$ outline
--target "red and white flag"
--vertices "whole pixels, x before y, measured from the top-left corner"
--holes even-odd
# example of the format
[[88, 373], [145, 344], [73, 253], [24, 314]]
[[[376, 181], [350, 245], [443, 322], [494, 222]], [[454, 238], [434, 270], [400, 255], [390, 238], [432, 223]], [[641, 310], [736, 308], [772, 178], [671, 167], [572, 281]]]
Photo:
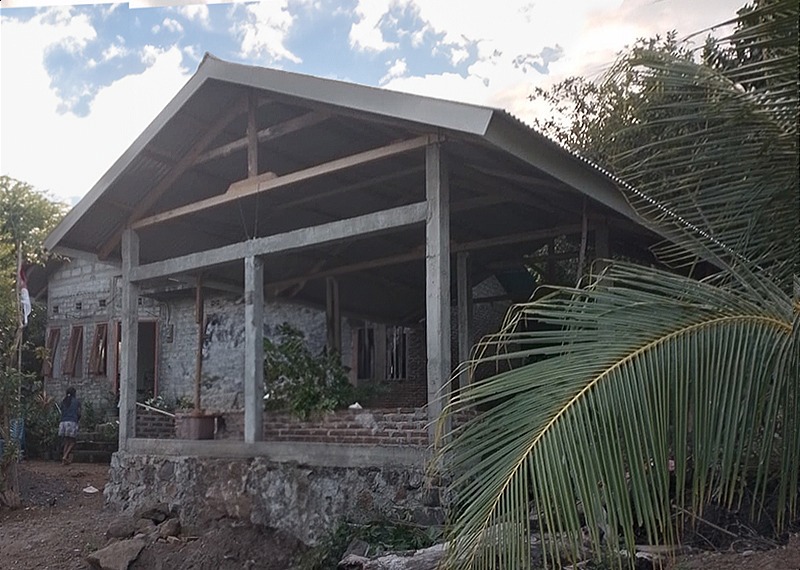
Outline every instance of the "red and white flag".
[[24, 269], [20, 266], [18, 280], [19, 278], [20, 300], [22, 310], [23, 326], [26, 326], [28, 322], [28, 318], [32, 309], [27, 283], [26, 275]]

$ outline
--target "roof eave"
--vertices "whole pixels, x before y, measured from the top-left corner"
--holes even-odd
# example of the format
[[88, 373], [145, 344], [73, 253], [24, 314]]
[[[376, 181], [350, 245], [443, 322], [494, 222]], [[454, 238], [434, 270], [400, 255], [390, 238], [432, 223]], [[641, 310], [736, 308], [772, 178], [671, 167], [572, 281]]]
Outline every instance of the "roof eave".
[[646, 222], [635, 212], [611, 177], [595, 165], [571, 152], [506, 113], [498, 112], [493, 116], [484, 137], [487, 141], [559, 180], [600, 203], [642, 225]]

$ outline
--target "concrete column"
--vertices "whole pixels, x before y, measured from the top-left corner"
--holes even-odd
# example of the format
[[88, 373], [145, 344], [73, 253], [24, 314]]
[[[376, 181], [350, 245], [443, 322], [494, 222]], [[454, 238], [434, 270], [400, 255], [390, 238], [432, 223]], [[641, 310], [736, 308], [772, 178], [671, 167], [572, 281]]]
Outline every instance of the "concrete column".
[[[469, 252], [458, 252], [457, 257], [457, 288], [458, 344], [459, 367], [463, 365], [469, 358], [472, 344], [472, 323], [473, 309], [472, 286], [469, 273]], [[469, 381], [467, 369], [463, 369], [459, 376], [459, 388], [465, 388]]]
[[338, 280], [329, 276], [326, 280], [326, 318], [327, 340], [327, 348], [334, 351], [341, 356], [342, 352], [342, 341], [341, 334], [342, 330], [339, 297]]
[[263, 262], [260, 257], [245, 257], [245, 355], [244, 378], [244, 436], [245, 442], [254, 442], [263, 440], [264, 353], [263, 336], [264, 289], [263, 274]]
[[138, 307], [139, 285], [130, 281], [130, 270], [139, 264], [139, 241], [138, 236], [132, 229], [126, 229], [122, 235], [121, 249], [122, 255], [122, 291], [121, 324], [120, 381], [119, 404], [119, 449], [123, 451], [127, 450], [128, 439], [135, 437], [137, 374], [138, 348]]
[[[442, 159], [440, 146], [436, 144], [426, 146], [426, 191], [427, 209], [426, 232], [426, 319], [428, 418], [432, 422], [438, 421], [443, 408], [449, 400], [449, 381], [451, 373], [450, 330], [450, 238], [449, 187], [446, 166]], [[432, 441], [435, 432], [433, 422], [429, 430], [429, 436]]]

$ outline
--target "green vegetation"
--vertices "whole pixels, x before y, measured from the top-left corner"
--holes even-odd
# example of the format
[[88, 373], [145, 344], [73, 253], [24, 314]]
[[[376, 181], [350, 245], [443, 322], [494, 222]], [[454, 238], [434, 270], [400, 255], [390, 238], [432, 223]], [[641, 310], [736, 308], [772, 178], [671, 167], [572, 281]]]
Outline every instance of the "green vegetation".
[[[732, 36], [705, 44], [705, 62], [668, 36], [667, 46], [643, 43], [623, 55], [597, 90], [603, 103], [578, 112], [577, 131], [566, 141], [577, 147], [603, 149], [593, 156], [624, 181], [621, 189], [646, 223], [670, 239], [657, 252], [675, 273], [617, 262], [587, 279], [583, 288], [558, 287], [518, 308], [501, 332], [486, 342], [481, 362], [505, 362], [509, 370], [455, 393], [447, 415], [478, 407], [487, 411], [456, 430], [449, 442], [440, 442], [439, 457], [453, 472], [452, 494], [458, 498], [448, 536], [454, 540], [447, 564], [453, 568], [530, 567], [530, 533], [559, 533], [560, 541], [546, 541], [545, 563], [556, 566], [564, 557], [580, 560], [585, 531], [595, 557], [621, 567], [634, 562], [617, 557], [621, 547], [631, 552], [638, 539], [660, 544], [677, 542], [683, 528], [712, 503], [734, 508], [753, 496], [751, 516], [771, 516], [778, 530], [796, 515], [800, 469], [800, 281], [797, 274], [798, 243], [798, 3], [794, 0], [759, 1], [741, 11]], [[713, 274], [700, 280], [690, 277], [701, 262], [714, 264]], [[755, 513], [768, 496], [778, 508], [772, 513]]]
[[319, 544], [304, 554], [300, 561], [300, 569], [305, 570], [335, 570], [350, 544], [357, 540], [369, 545], [368, 556], [378, 556], [388, 552], [417, 550], [431, 546], [441, 539], [441, 532], [434, 528], [424, 528], [402, 521], [381, 520], [366, 524], [342, 522], [321, 540]]
[[[10, 436], [12, 422], [27, 412], [38, 414], [38, 408], [29, 387], [34, 385], [39, 366], [36, 347], [44, 344], [45, 311], [34, 302], [28, 325], [23, 334], [17, 289], [17, 279], [19, 260], [24, 266], [45, 262], [46, 256], [42, 244], [45, 236], [60, 220], [67, 208], [24, 183], [5, 176], [0, 176], [0, 397], [0, 438], [5, 441], [5, 452], [0, 465], [0, 503], [14, 504], [15, 489], [10, 487], [14, 481], [13, 470], [18, 451], [17, 446]], [[34, 435], [45, 429], [50, 422], [47, 412], [35, 416], [32, 425]]]
[[346, 370], [341, 364], [338, 354], [327, 352], [314, 356], [309, 349], [302, 332], [287, 323], [283, 323], [278, 329], [278, 338], [276, 342], [265, 338], [265, 405], [273, 409], [286, 409], [303, 419], [329, 411], [346, 407], [353, 402], [353, 388], [348, 380]]

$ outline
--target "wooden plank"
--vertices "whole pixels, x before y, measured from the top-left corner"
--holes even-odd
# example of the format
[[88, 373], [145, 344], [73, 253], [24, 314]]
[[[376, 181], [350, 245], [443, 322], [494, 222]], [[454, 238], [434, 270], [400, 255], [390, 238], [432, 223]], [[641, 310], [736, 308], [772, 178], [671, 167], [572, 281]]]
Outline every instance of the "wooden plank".
[[459, 375], [459, 388], [466, 388], [469, 378], [468, 370], [463, 364], [469, 360], [472, 343], [472, 321], [473, 313], [472, 284], [470, 283], [469, 264], [469, 252], [460, 252], [456, 254], [457, 280], [457, 308], [458, 330], [458, 353], [459, 365], [462, 371]]
[[249, 96], [248, 114], [247, 135], [247, 175], [249, 179], [258, 176], [258, 143], [257, 120], [257, 112], [258, 108], [257, 93], [254, 91], [250, 91]]
[[[274, 125], [264, 129], [257, 131], [257, 142], [262, 143], [277, 139], [287, 134], [301, 130], [322, 122], [330, 118], [330, 114], [314, 111]], [[196, 160], [195, 164], [200, 164], [217, 158], [221, 158], [230, 155], [234, 152], [247, 148], [249, 144], [249, 137], [244, 137], [221, 146], [207, 151], [200, 155]]]
[[247, 103], [247, 98], [243, 97], [215, 120], [205, 133], [193, 144], [188, 152], [179, 160], [165, 177], [151, 190], [145, 196], [128, 216], [126, 223], [119, 228], [108, 241], [99, 248], [98, 255], [101, 259], [107, 258], [117, 245], [124, 229], [143, 216], [161, 197], [189, 168], [193, 166], [197, 158], [233, 119], [245, 111]]
[[258, 257], [245, 257], [245, 355], [244, 378], [244, 441], [250, 443], [263, 440], [264, 352], [263, 329], [264, 295], [264, 281], [263, 260]]
[[195, 300], [196, 322], [198, 327], [197, 332], [197, 339], [195, 365], [194, 398], [194, 412], [198, 414], [202, 411], [201, 402], [202, 368], [203, 362], [203, 352], [205, 333], [205, 326], [204, 301], [202, 275], [198, 275], [195, 290], [196, 296]]
[[[426, 147], [426, 188], [427, 210], [426, 233], [426, 321], [428, 412], [429, 428], [429, 441], [433, 443], [439, 418], [449, 399], [449, 382], [451, 373], [450, 330], [450, 231], [449, 188], [446, 166], [442, 158], [440, 144], [431, 144]], [[444, 426], [445, 432], [449, 432], [448, 426]]]
[[136, 412], [135, 408], [137, 384], [138, 340], [138, 307], [139, 285], [131, 280], [131, 274], [138, 264], [139, 260], [139, 241], [138, 236], [133, 230], [125, 230], [122, 236], [122, 281], [121, 336], [122, 344], [120, 356], [119, 431], [119, 448], [122, 452], [127, 450], [128, 440], [135, 437]]
[[329, 198], [360, 189], [378, 185], [389, 181], [395, 179], [422, 171], [423, 167], [419, 166], [415, 166], [410, 168], [402, 169], [384, 175], [350, 184], [340, 186], [308, 196], [303, 196], [289, 200], [283, 201], [272, 208], [269, 213], [277, 212], [311, 202], [315, 202], [324, 198]]
[[358, 236], [370, 235], [422, 222], [426, 217], [426, 203], [421, 202], [324, 224], [300, 229], [261, 238], [257, 238], [234, 244], [148, 264], [132, 269], [132, 279], [138, 282], [187, 272], [235, 261], [247, 257], [299, 250], [318, 245], [333, 243]]
[[338, 159], [288, 174], [276, 177], [270, 172], [265, 173], [251, 179], [247, 179], [233, 183], [226, 193], [144, 218], [130, 225], [138, 229], [236, 201], [244, 197], [308, 180], [328, 174], [411, 151], [423, 147], [433, 140], [439, 140], [433, 135], [425, 135]]
[[454, 244], [455, 251], [465, 251], [477, 249], [483, 249], [527, 241], [534, 241], [555, 236], [566, 235], [577, 233], [581, 231], [581, 224], [569, 224], [540, 230], [536, 230], [489, 238], [458, 244]]
[[332, 351], [341, 357], [342, 351], [342, 341], [341, 334], [342, 328], [340, 308], [339, 286], [338, 281], [334, 278], [330, 277], [326, 279], [326, 318], [327, 346], [328, 350]]

